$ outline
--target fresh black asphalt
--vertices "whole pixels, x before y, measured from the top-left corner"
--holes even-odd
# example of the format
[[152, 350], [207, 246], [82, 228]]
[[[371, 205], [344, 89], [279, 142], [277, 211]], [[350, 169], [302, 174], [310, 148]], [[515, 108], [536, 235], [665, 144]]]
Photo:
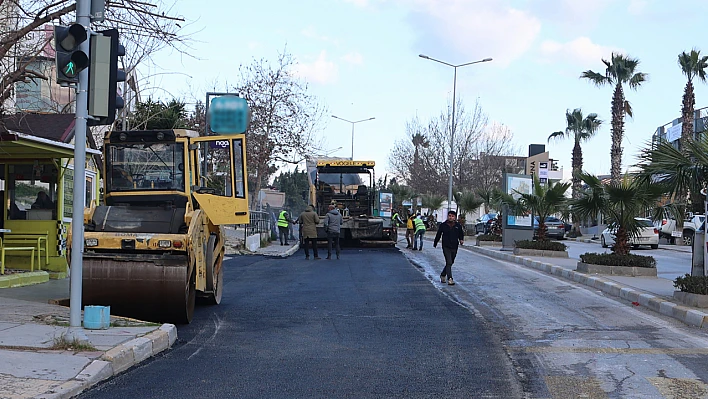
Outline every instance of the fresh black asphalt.
[[179, 340], [172, 349], [82, 394], [81, 398], [436, 398], [519, 398], [520, 387], [507, 355], [483, 319], [443, 294], [447, 290], [462, 289], [460, 285], [437, 288], [423, 274], [395, 249], [345, 249], [340, 260], [305, 260], [302, 250], [286, 260], [242, 255], [226, 261], [224, 298], [221, 305], [198, 307], [191, 325], [178, 326]]

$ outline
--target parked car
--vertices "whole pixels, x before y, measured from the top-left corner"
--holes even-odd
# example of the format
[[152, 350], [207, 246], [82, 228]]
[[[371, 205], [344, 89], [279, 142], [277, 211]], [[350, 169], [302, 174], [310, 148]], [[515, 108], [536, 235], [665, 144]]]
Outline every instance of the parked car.
[[[551, 216], [545, 219], [545, 224], [547, 228], [546, 237], [558, 239], [559, 240], [564, 238], [566, 231], [565, 227], [565, 223], [559, 219]], [[534, 217], [534, 237], [535, 239], [538, 235], [539, 222], [538, 217]]]
[[[642, 218], [634, 218], [641, 225], [639, 237], [630, 237], [629, 243], [631, 244], [633, 248], [637, 248], [641, 245], [648, 245], [653, 249], [657, 249], [659, 242], [659, 231], [650, 219]], [[616, 227], [607, 227], [601, 234], [601, 244], [604, 249], [615, 244], [615, 239]]]
[[[682, 234], [684, 245], [691, 246], [693, 243], [693, 239], [695, 232], [705, 221], [705, 215], [694, 215], [684, 221], [684, 226]], [[659, 229], [659, 234], [660, 238], [666, 238], [672, 242], [675, 238], [672, 234], [676, 229], [676, 219], [662, 219]]]
[[490, 230], [490, 227], [494, 219], [496, 219], [498, 215], [497, 213], [488, 213], [484, 215], [479, 219], [478, 219], [475, 225], [475, 234], [488, 234]]
[[565, 220], [561, 220], [563, 223], [565, 227], [565, 232], [568, 233], [572, 230], [573, 224], [572, 226], [572, 222]]

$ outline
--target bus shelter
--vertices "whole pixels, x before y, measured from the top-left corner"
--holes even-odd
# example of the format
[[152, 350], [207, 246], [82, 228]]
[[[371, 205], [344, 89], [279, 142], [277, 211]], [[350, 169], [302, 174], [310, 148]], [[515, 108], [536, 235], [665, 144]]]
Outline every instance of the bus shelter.
[[[67, 276], [68, 264], [66, 256], [67, 238], [72, 216], [72, 205], [76, 197], [73, 192], [74, 171], [73, 163], [75, 145], [9, 130], [0, 134], [0, 198], [3, 204], [0, 222], [0, 272], [5, 273], [9, 270], [46, 270], [52, 278], [63, 278]], [[87, 206], [98, 201], [100, 169], [95, 157], [101, 152], [87, 147], [86, 184], [85, 202]]]

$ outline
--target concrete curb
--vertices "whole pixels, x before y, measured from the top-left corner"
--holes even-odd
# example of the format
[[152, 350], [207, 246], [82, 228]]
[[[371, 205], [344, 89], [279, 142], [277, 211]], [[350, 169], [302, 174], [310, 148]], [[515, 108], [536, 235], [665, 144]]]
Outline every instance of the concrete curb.
[[280, 254], [262, 254], [262, 256], [272, 258], [286, 258], [292, 255], [298, 251], [300, 247], [300, 242], [298, 241], [290, 248], [286, 251]]
[[76, 377], [45, 393], [34, 397], [34, 399], [67, 399], [78, 395], [87, 389], [138, 364], [147, 359], [171, 347], [177, 339], [177, 333], [176, 326], [172, 324], [163, 324], [161, 327], [144, 336], [128, 341], [105, 352], [100, 358], [93, 361], [82, 370]]
[[582, 238], [565, 238], [566, 240], [571, 241], [581, 242], [588, 243], [600, 243], [600, 241], [598, 240], [594, 240]]
[[505, 260], [530, 267], [549, 274], [567, 279], [599, 290], [607, 294], [640, 304], [663, 315], [671, 317], [691, 326], [702, 328], [708, 328], [708, 313], [674, 303], [663, 298], [650, 294], [644, 293], [632, 287], [624, 286], [616, 282], [604, 279], [598, 275], [590, 275], [566, 269], [556, 265], [497, 251], [492, 249], [478, 247], [467, 246], [463, 248], [498, 259]]
[[0, 276], [0, 288], [12, 288], [36, 284], [48, 282], [51, 275], [45, 271], [39, 271], [18, 273], [16, 274], [8, 274]]

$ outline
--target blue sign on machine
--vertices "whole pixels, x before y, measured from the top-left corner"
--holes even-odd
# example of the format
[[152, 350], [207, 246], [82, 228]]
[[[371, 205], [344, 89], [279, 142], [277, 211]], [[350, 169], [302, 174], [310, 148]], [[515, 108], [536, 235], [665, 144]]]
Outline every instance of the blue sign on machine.
[[245, 132], [248, 128], [250, 115], [248, 105], [245, 99], [234, 96], [220, 96], [212, 99], [209, 108], [209, 120], [210, 130], [215, 133], [224, 134], [240, 134]]

